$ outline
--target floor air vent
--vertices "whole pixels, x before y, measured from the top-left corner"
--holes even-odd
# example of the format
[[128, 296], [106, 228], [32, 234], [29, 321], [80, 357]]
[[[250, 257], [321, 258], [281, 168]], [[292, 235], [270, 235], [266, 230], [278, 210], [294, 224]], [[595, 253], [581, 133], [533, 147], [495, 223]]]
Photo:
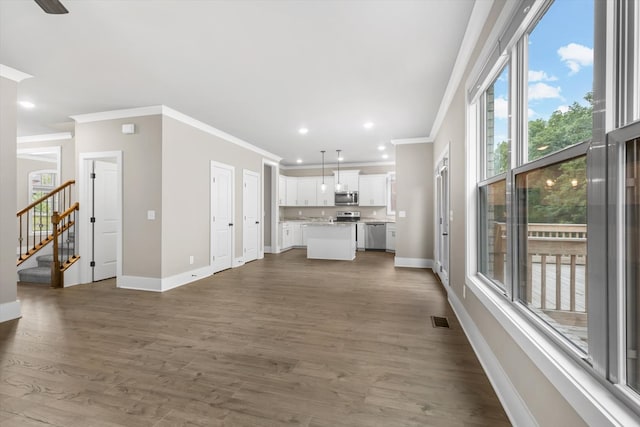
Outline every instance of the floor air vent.
[[446, 317], [432, 316], [431, 315], [432, 324], [434, 328], [450, 328], [449, 323]]

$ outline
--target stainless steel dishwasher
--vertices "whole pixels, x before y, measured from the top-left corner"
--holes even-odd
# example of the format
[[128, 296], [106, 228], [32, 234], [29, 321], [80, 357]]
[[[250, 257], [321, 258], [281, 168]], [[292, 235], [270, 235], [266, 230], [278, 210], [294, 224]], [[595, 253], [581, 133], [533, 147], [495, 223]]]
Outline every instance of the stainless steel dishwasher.
[[365, 223], [365, 250], [386, 250], [386, 223]]

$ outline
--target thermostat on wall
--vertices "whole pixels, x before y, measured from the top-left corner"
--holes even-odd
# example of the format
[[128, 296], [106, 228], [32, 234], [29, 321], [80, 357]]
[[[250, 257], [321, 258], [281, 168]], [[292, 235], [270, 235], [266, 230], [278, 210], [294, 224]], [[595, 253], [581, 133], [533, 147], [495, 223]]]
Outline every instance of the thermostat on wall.
[[134, 134], [135, 132], [135, 124], [123, 124], [122, 127], [122, 133], [125, 134]]

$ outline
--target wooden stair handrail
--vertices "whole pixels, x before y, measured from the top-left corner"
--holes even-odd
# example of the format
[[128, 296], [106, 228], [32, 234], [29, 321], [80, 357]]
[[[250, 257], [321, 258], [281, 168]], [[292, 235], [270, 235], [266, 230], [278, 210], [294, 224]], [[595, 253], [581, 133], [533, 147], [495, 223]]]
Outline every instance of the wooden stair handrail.
[[79, 202], [76, 202], [61, 214], [54, 210], [52, 217], [53, 233], [53, 262], [51, 265], [51, 287], [56, 288], [61, 288], [64, 286], [63, 281], [63, 272], [80, 257], [74, 255], [61, 264], [59, 257], [58, 238], [64, 230], [63, 228], [67, 229], [76, 224], [75, 221], [70, 221], [64, 228], [59, 226], [60, 222], [77, 210], [79, 210]]
[[31, 209], [49, 198], [62, 191], [71, 185], [75, 184], [75, 180], [69, 180], [49, 193], [45, 195], [28, 205], [28, 206], [17, 212], [18, 217], [22, 215]]

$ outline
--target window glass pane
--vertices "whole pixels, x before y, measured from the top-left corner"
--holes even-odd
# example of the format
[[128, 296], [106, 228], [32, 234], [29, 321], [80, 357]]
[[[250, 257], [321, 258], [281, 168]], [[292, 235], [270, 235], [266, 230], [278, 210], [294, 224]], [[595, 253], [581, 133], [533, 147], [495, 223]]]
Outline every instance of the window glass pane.
[[509, 109], [508, 72], [508, 66], [503, 69], [498, 77], [487, 90], [484, 97], [485, 101], [485, 177], [489, 178], [500, 174], [506, 172], [508, 165], [508, 152], [509, 128], [508, 113]]
[[626, 258], [626, 305], [627, 331], [626, 336], [627, 384], [635, 390], [640, 392], [640, 369], [638, 355], [640, 340], [640, 314], [638, 308], [640, 304], [640, 181], [640, 138], [627, 142], [626, 149], [626, 161], [625, 210], [626, 222], [625, 226]]
[[484, 186], [480, 188], [481, 206], [482, 211], [481, 216], [480, 233], [481, 237], [480, 242], [480, 254], [479, 271], [492, 280], [497, 284], [504, 289], [506, 264], [506, 181], [503, 180]]
[[587, 240], [586, 212], [587, 205], [586, 155], [566, 161], [535, 169], [516, 176], [519, 265], [519, 300], [583, 351], [587, 352], [586, 258]]
[[592, 133], [593, 50], [594, 30], [594, 7], [593, 0], [556, 0], [530, 34], [528, 38], [528, 89], [527, 93], [528, 111], [528, 159], [532, 160], [559, 150], [573, 144], [591, 139]]

